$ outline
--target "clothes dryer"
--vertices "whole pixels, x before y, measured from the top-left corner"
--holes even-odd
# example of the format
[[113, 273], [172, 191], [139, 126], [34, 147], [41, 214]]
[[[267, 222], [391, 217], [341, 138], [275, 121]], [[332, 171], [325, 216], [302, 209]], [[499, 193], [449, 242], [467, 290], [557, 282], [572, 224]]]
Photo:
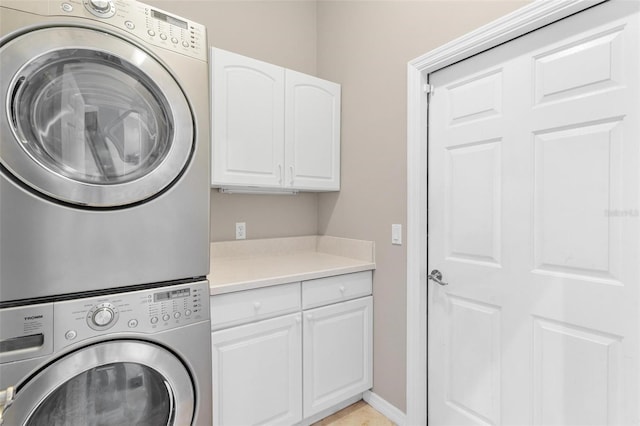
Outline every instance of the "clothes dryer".
[[201, 279], [209, 271], [209, 102], [206, 29], [201, 25], [134, 0], [93, 0], [0, 1], [0, 246], [0, 303], [150, 283]]

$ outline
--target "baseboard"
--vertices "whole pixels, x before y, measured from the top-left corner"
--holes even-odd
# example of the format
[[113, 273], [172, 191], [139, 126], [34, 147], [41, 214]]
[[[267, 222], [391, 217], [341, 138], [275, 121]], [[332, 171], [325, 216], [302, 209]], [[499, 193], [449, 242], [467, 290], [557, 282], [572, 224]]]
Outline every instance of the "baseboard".
[[365, 391], [363, 394], [363, 399], [371, 406], [379, 412], [395, 423], [399, 426], [406, 426], [406, 414], [394, 406], [378, 395], [370, 391]]

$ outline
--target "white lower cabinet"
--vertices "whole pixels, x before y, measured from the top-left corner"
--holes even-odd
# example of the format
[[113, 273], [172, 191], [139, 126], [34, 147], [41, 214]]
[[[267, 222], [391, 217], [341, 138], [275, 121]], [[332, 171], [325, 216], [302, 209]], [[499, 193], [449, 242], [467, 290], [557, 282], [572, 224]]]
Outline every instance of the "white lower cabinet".
[[308, 417], [318, 413], [372, 387], [372, 296], [367, 297], [304, 311], [303, 316], [303, 386], [304, 416]]
[[372, 387], [372, 272], [367, 271], [213, 296], [210, 302], [212, 318], [213, 426], [284, 425], [303, 424], [318, 413], [326, 414], [345, 401]]
[[291, 425], [302, 421], [302, 358], [301, 354], [302, 332], [300, 313], [297, 313], [214, 332], [212, 334], [213, 384], [213, 411], [214, 425], [227, 426], [270, 425]]

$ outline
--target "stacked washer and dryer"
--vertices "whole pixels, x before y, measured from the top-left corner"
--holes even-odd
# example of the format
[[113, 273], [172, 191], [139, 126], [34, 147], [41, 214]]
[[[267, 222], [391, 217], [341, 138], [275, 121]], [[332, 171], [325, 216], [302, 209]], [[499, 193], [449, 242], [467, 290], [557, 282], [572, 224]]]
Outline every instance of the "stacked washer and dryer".
[[0, 0], [0, 424], [13, 425], [211, 425], [211, 352], [207, 273], [209, 268], [209, 103], [206, 29], [201, 25], [133, 0], [72, 0], [14, 1]]

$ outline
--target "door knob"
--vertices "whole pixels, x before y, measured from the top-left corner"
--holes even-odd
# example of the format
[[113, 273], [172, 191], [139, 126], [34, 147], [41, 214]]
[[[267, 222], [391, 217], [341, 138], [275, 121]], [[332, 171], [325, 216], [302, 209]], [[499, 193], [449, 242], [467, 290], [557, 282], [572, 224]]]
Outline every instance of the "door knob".
[[427, 276], [428, 280], [431, 280], [442, 286], [445, 286], [449, 284], [443, 281], [442, 280], [443, 277], [441, 272], [435, 269]]

